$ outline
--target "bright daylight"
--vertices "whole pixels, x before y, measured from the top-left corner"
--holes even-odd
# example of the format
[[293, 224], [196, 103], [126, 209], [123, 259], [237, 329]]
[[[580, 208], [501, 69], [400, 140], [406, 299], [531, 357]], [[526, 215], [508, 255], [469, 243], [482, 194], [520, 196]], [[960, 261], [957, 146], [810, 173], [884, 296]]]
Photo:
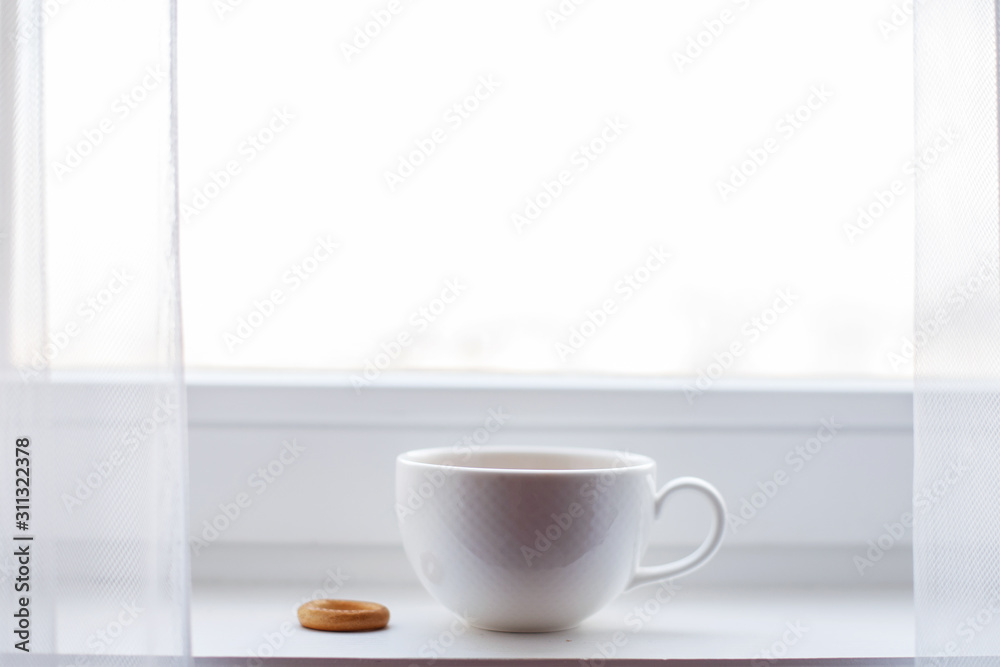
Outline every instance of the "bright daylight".
[[1000, 8], [990, 0], [762, 1], [434, 0], [0, 0], [0, 587], [2, 667], [240, 667], [533, 665], [603, 667], [650, 665], [985, 667], [999, 661], [1000, 473]]

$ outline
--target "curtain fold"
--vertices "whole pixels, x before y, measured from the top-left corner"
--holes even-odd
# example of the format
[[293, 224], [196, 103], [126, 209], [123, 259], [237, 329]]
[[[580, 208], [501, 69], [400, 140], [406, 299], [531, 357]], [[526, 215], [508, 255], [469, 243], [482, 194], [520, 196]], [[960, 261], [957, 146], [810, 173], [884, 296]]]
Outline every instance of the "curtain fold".
[[[916, 2], [915, 24], [916, 110], [916, 260], [914, 432], [915, 436], [914, 507], [914, 587], [918, 665], [1000, 665], [1000, 503], [1000, 230], [998, 172], [997, 6], [993, 0], [961, 0], [957, 2]], [[936, 145], [945, 134], [953, 143], [946, 154]]]
[[86, 3], [0, 0], [0, 407], [0, 615], [3, 619], [0, 665], [88, 666], [190, 665], [189, 599], [190, 581], [187, 540], [186, 421], [181, 344], [176, 181], [175, 40], [176, 8], [173, 0], [91, 0]]

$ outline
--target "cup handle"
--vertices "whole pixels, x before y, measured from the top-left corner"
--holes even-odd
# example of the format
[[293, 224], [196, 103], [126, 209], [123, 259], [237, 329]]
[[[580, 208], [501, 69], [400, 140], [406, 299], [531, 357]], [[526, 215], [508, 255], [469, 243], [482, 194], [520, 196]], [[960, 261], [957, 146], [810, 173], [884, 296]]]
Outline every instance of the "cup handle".
[[703, 565], [713, 557], [721, 545], [725, 530], [726, 509], [724, 499], [716, 488], [704, 480], [693, 477], [680, 477], [669, 482], [656, 494], [654, 504], [654, 518], [658, 518], [668, 496], [674, 492], [683, 489], [691, 489], [699, 491], [709, 498], [714, 514], [713, 523], [710, 533], [696, 550], [687, 556], [671, 563], [653, 566], [637, 566], [626, 591], [647, 584], [675, 578], [689, 574]]

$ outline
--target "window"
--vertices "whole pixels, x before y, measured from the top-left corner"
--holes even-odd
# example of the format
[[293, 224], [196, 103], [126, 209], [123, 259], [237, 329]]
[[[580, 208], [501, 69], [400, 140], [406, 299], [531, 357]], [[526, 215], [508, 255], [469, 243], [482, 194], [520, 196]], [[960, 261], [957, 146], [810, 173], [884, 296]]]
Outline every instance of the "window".
[[182, 252], [187, 361], [193, 368], [382, 370], [444, 370], [668, 376], [905, 378], [909, 372], [904, 342], [912, 321], [912, 60], [908, 18], [870, 2], [807, 3], [736, 0], [712, 4], [644, 2], [576, 4], [551, 2], [470, 3], [457, 1], [430, 3], [205, 3], [181, 7], [180, 73]]
[[[180, 2], [179, 91], [181, 262], [189, 408], [191, 536], [212, 546], [192, 553], [195, 582], [269, 583], [326, 569], [332, 554], [356, 582], [413, 583], [400, 548], [392, 496], [393, 457], [408, 449], [448, 445], [481, 435], [490, 443], [625, 449], [657, 458], [664, 478], [696, 474], [719, 486], [734, 517], [724, 556], [702, 582], [761, 586], [756, 599], [772, 602], [775, 586], [836, 587], [815, 606], [860, 592], [884, 597], [895, 616], [885, 644], [841, 645], [869, 597], [820, 631], [822, 651], [806, 645], [788, 657], [900, 655], [909, 647], [910, 537], [897, 538], [876, 570], [858, 570], [856, 559], [912, 509], [910, 372], [913, 274], [913, 176], [947, 157], [955, 138], [947, 132], [914, 153], [911, 19], [900, 3], [721, 0], [717, 3], [411, 0], [351, 2]], [[143, 122], [165, 124], [165, 77], [152, 63], [122, 58], [93, 46], [150, 17], [142, 3], [87, 13], [82, 5], [60, 1], [44, 11], [54, 39], [46, 41], [47, 224], [57, 239], [46, 259], [60, 268], [49, 288], [50, 365], [59, 371], [144, 363], [121, 338], [105, 341], [122, 300], [143, 301], [132, 281], [158, 282], [125, 259], [119, 268], [88, 263], [88, 250], [108, 242], [79, 223], [80, 211], [102, 211], [132, 247], [145, 241], [136, 210], [150, 215], [152, 173], [134, 173], [128, 155], [151, 155], [137, 139]], [[692, 498], [673, 504], [652, 538], [654, 560], [687, 552], [703, 538], [706, 507]], [[93, 378], [68, 372], [53, 383], [64, 393], [91, 397]], [[240, 655], [259, 638], [215, 631], [227, 641], [217, 655]], [[717, 379], [747, 379], [692, 406], [691, 384], [705, 392]], [[683, 655], [730, 650], [698, 630]], [[55, 339], [71, 325], [92, 344], [61, 347]], [[779, 596], [766, 623], [803, 607]], [[775, 641], [762, 620], [751, 635], [763, 650]], [[482, 426], [493, 413], [511, 417], [494, 435]], [[278, 473], [263, 489], [253, 475], [273, 464]], [[742, 645], [720, 657], [748, 657], [749, 634]], [[83, 86], [73, 76], [80, 67], [95, 75]]]

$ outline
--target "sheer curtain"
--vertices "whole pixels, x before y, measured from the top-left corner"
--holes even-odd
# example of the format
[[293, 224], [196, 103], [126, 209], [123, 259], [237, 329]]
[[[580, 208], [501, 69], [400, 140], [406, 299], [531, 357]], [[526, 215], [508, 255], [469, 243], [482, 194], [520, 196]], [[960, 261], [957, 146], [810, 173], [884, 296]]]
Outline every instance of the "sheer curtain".
[[175, 5], [171, 0], [90, 0], [84, 3], [32, 0], [0, 0], [0, 429], [0, 616], [4, 617], [0, 665], [187, 665], [190, 659], [185, 417], [180, 332], [177, 234], [174, 66]]
[[[1000, 305], [998, 198], [997, 16], [995, 0], [918, 1], [915, 20], [917, 188], [915, 387], [914, 563], [917, 653], [919, 664], [1000, 664], [1000, 506]], [[945, 156], [935, 145], [945, 136], [954, 143]]]

